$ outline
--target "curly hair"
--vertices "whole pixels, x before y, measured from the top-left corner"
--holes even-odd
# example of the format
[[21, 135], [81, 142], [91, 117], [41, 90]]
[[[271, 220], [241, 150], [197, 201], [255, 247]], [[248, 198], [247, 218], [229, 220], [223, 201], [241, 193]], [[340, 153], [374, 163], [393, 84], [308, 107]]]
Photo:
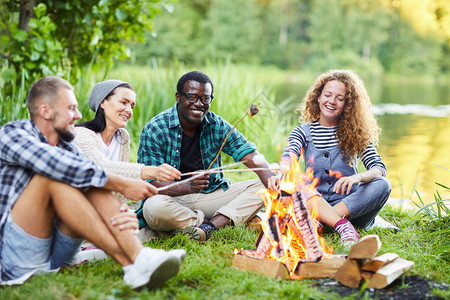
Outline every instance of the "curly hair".
[[361, 155], [368, 145], [372, 142], [376, 145], [381, 129], [378, 125], [372, 109], [371, 101], [363, 82], [357, 74], [350, 70], [331, 70], [320, 75], [308, 91], [302, 102], [296, 111], [302, 113], [298, 120], [301, 122], [313, 122], [319, 120], [320, 114], [320, 109], [318, 99], [325, 85], [330, 81], [336, 80], [341, 82], [346, 86], [345, 104], [344, 109], [339, 117], [337, 127], [337, 136], [339, 145], [342, 151], [342, 157], [352, 165], [356, 157]]

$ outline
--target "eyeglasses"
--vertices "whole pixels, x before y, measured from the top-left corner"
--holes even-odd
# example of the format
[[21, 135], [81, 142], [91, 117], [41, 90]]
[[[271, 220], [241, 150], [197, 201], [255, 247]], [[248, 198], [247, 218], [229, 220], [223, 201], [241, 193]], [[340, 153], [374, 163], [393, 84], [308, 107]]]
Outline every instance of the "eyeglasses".
[[196, 103], [199, 99], [205, 105], [207, 105], [211, 103], [214, 97], [213, 95], [206, 95], [200, 96], [194, 93], [186, 93], [182, 91], [180, 92], [178, 92], [186, 97], [187, 101], [192, 104]]

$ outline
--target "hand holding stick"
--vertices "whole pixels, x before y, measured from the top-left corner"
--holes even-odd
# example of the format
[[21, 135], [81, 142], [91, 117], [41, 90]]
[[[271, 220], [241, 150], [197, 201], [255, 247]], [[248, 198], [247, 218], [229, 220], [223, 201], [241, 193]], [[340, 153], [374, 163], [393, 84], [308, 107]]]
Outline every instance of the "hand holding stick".
[[276, 168], [255, 168], [239, 169], [223, 170], [219, 168], [221, 170], [214, 170], [212, 169], [203, 171], [191, 172], [182, 174], [182, 176], [189, 175], [195, 175], [191, 177], [181, 181], [175, 182], [166, 186], [158, 188], [157, 187], [158, 192], [164, 190], [168, 189], [174, 186], [188, 182], [197, 178], [205, 174], [213, 173], [228, 172], [242, 172], [255, 171], [268, 170], [273, 171], [277, 171], [280, 169]]

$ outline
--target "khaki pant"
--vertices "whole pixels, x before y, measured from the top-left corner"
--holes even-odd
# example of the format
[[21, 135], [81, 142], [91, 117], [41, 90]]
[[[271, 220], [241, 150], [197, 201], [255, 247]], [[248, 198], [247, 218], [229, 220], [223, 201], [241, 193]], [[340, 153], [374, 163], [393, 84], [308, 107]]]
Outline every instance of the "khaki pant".
[[143, 213], [145, 219], [150, 229], [156, 231], [170, 231], [183, 229], [187, 226], [198, 226], [203, 223], [205, 218], [210, 219], [216, 215], [221, 214], [231, 219], [236, 224], [247, 221], [257, 213], [262, 208], [263, 204], [262, 198], [255, 193], [264, 188], [260, 180], [250, 180], [230, 185], [228, 190], [219, 189], [209, 194], [201, 193], [190, 194], [182, 196], [173, 197], [165, 195], [156, 195], [147, 199], [144, 204]]

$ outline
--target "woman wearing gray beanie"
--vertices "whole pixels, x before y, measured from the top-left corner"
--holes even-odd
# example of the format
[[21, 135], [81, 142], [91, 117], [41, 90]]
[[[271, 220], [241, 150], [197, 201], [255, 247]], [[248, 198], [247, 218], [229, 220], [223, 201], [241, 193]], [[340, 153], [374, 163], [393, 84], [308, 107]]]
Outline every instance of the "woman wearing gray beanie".
[[[119, 80], [112, 79], [97, 83], [94, 87], [89, 97], [89, 106], [95, 113], [94, 119], [80, 124], [75, 128], [76, 134], [75, 138], [73, 142], [82, 150], [85, 156], [104, 168], [109, 172], [127, 177], [146, 179], [151, 179], [155, 178], [162, 181], [170, 181], [176, 179], [180, 179], [180, 171], [167, 164], [163, 164], [158, 167], [129, 162], [130, 146], [130, 136], [125, 127], [128, 121], [132, 117], [136, 99], [136, 94], [134, 89], [129, 83]], [[117, 196], [122, 202], [126, 199], [121, 195]]]

